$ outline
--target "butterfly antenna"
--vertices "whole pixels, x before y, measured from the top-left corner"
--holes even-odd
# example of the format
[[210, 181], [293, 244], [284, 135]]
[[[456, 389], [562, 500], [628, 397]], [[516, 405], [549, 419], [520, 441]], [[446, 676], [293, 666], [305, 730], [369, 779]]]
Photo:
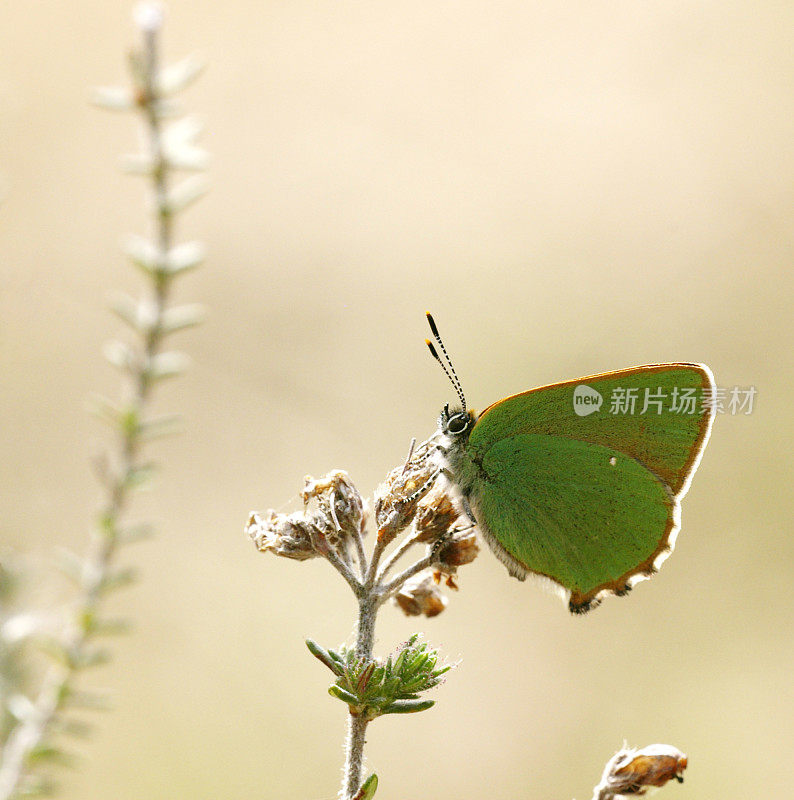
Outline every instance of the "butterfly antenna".
[[446, 360], [442, 360], [432, 342], [426, 339], [426, 343], [431, 353], [441, 366], [454, 388], [461, 402], [463, 412], [466, 413], [466, 402], [461, 383], [454, 369], [453, 365], [442, 340], [435, 322], [430, 312], [426, 312], [426, 316], [431, 330], [435, 339], [439, 346]]

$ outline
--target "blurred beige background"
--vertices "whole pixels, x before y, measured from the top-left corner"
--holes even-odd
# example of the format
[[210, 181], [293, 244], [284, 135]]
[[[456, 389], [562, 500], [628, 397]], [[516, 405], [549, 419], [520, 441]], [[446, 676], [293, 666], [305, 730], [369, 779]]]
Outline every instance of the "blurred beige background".
[[[344, 467], [366, 494], [404, 456], [410, 438], [429, 435], [452, 390], [424, 348], [426, 307], [435, 312], [473, 406], [543, 383], [644, 362], [705, 360], [722, 386], [757, 386], [757, 406], [752, 416], [721, 415], [685, 506], [677, 551], [653, 581], [581, 618], [571, 618], [557, 598], [512, 580], [487, 551], [461, 574], [461, 589], [441, 618], [414, 621], [387, 607], [379, 620], [377, 650], [384, 654], [417, 629], [461, 665], [435, 694], [438, 706], [422, 716], [379, 720], [370, 728], [368, 769], [381, 777], [380, 798], [586, 799], [606, 760], [621, 743], [671, 742], [690, 754], [687, 782], [661, 791], [676, 800], [787, 795], [794, 724], [792, 614], [792, 257], [794, 6], [785, 2], [326, 2], [173, 2], [166, 18], [166, 49], [171, 60], [198, 50], [210, 68], [184, 99], [207, 123], [204, 143], [213, 155], [212, 193], [184, 218], [180, 234], [205, 240], [210, 260], [179, 286], [179, 300], [204, 302], [210, 313], [205, 326], [180, 337], [195, 367], [159, 395], [159, 409], [184, 411], [185, 435], [154, 448], [164, 467], [154, 493], [139, 498], [136, 514], [157, 520], [160, 536], [123, 556], [141, 567], [142, 581], [114, 602], [138, 624], [94, 682], [113, 690], [117, 710], [101, 718], [79, 773], [66, 777], [63, 798], [266, 798], [332, 800], [339, 780], [345, 708], [326, 694], [328, 675], [305, 651], [304, 636], [332, 646], [350, 635], [354, 611], [348, 589], [326, 563], [293, 563], [257, 554], [241, 531], [249, 509], [283, 505], [301, 489], [303, 475]], [[120, 329], [105, 307], [110, 292], [141, 285], [117, 247], [123, 234], [145, 230], [142, 184], [117, 170], [117, 158], [136, 144], [132, 117], [103, 114], [85, 103], [91, 86], [124, 81], [124, 52], [134, 41], [128, 2], [4, 3], [0, 55], [0, 341], [1, 541], [45, 559], [54, 544], [81, 546], [98, 496], [87, 461], [102, 445], [103, 430], [83, 410], [90, 391], [116, 392], [117, 377], [100, 357], [100, 343]]]

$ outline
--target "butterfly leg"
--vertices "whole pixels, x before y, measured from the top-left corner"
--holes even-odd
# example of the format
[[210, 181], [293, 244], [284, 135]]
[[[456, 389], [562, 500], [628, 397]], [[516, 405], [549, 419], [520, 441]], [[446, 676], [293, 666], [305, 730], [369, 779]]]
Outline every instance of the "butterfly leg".
[[[414, 493], [405, 499], [405, 503], [409, 504], [419, 499], [427, 493], [441, 474], [445, 476], [450, 483], [454, 485], [454, 480], [451, 471], [445, 468], [437, 469]], [[466, 496], [461, 493], [460, 498], [465, 512], [472, 524], [476, 526], [478, 524]]]
[[462, 504], [467, 515], [473, 525], [477, 526], [477, 521], [474, 515], [466, 496], [462, 494], [461, 496]]
[[442, 470], [436, 470], [420, 487], [404, 500], [404, 504], [410, 504], [416, 501], [425, 495], [432, 487]]

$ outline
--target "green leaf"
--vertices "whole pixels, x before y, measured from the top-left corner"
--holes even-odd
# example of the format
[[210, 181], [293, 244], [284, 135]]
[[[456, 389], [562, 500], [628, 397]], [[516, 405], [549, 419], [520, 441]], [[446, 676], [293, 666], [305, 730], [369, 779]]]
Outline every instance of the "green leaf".
[[357, 690], [360, 695], [366, 688], [375, 669], [375, 662], [370, 662], [361, 672], [358, 677], [357, 684]]
[[361, 706], [359, 698], [355, 695], [336, 685], [332, 685], [328, 690], [329, 694], [334, 697], [341, 700], [351, 706], [358, 708]]
[[169, 250], [166, 258], [165, 271], [170, 275], [176, 275], [199, 266], [203, 261], [205, 257], [205, 247], [201, 242], [195, 241], [191, 241], [177, 245]]
[[392, 714], [417, 713], [428, 709], [435, 705], [435, 701], [431, 700], [397, 700], [384, 708], [381, 713], [384, 714]]
[[162, 257], [159, 249], [154, 243], [143, 237], [134, 234], [127, 236], [122, 245], [123, 250], [133, 262], [137, 266], [149, 274], [159, 273], [162, 269]]
[[84, 630], [94, 636], [113, 636], [125, 634], [131, 630], [132, 626], [129, 620], [121, 618], [115, 618], [101, 619], [91, 612], [87, 612], [83, 614], [81, 621]]
[[118, 420], [122, 410], [115, 403], [101, 395], [94, 394], [89, 397], [87, 404], [88, 411], [99, 419], [115, 428], [118, 424]]
[[199, 304], [185, 304], [185, 305], [170, 307], [164, 311], [161, 326], [163, 332], [169, 334], [195, 326], [201, 323], [205, 318], [205, 311], [203, 306]]
[[201, 198], [207, 193], [209, 186], [208, 182], [203, 176], [197, 175], [193, 175], [183, 180], [172, 188], [168, 193], [166, 200], [166, 211], [173, 215], [187, 208]]
[[72, 655], [65, 645], [54, 637], [37, 637], [33, 640], [37, 649], [53, 661], [61, 665], [71, 668], [73, 664], [72, 659]]
[[109, 711], [111, 708], [110, 699], [108, 695], [86, 690], [76, 691], [64, 686], [62, 694], [62, 702], [67, 703], [70, 707], [93, 711]]
[[53, 729], [59, 732], [76, 738], [85, 739], [91, 735], [93, 729], [92, 725], [82, 720], [72, 719], [66, 719], [62, 717], [56, 717], [51, 723]]
[[126, 111], [131, 110], [134, 106], [134, 99], [132, 91], [128, 88], [124, 87], [97, 87], [92, 91], [90, 102], [94, 105], [103, 109], [113, 111]]
[[403, 649], [398, 655], [394, 663], [393, 668], [393, 672], [400, 672], [403, 668], [406, 661], [407, 649]]
[[341, 653], [324, 651], [317, 657], [324, 656], [328, 659], [327, 665], [338, 675], [336, 683], [328, 692], [349, 704], [353, 713], [360, 714], [371, 720], [385, 713], [414, 713], [431, 708], [434, 702], [420, 699], [420, 693], [433, 688], [440, 683], [440, 675], [449, 670], [448, 664], [436, 669], [438, 652], [429, 648], [426, 642], [418, 642], [418, 636], [414, 635], [404, 643], [395, 657], [388, 657], [385, 661], [367, 660], [358, 657], [354, 649], [343, 647]]
[[147, 524], [138, 524], [123, 529], [118, 532], [118, 541], [124, 544], [133, 543], [151, 538], [154, 534], [154, 530], [152, 526]]
[[376, 667], [372, 673], [370, 680], [370, 685], [383, 685], [384, 679], [386, 675], [386, 667], [381, 665]]
[[181, 91], [193, 82], [205, 70], [206, 62], [194, 55], [190, 55], [174, 64], [166, 67], [158, 75], [157, 85], [159, 93], [163, 95], [173, 94]]
[[60, 766], [74, 767], [76, 763], [75, 757], [54, 746], [45, 744], [41, 744], [29, 751], [28, 756], [29, 763], [33, 764], [48, 763], [54, 763]]
[[149, 377], [154, 380], [160, 380], [182, 374], [190, 363], [188, 357], [182, 353], [174, 351], [159, 352], [151, 358], [147, 366], [146, 371]]
[[149, 441], [177, 434], [182, 431], [182, 417], [178, 414], [169, 414], [150, 418], [145, 421], [140, 423], [138, 427], [138, 435], [141, 440]]
[[126, 473], [124, 483], [127, 488], [139, 488], [150, 481], [156, 472], [156, 466], [152, 463], [148, 463], [138, 465], [129, 469]]
[[137, 361], [135, 351], [126, 343], [116, 340], [111, 340], [106, 343], [103, 348], [103, 353], [106, 359], [113, 365], [122, 370], [129, 371], [133, 370]]
[[338, 662], [333, 659], [328, 651], [323, 648], [317, 643], [310, 639], [305, 640], [306, 645], [310, 652], [336, 675], [342, 675], [342, 670]]
[[372, 800], [376, 792], [378, 785], [378, 780], [377, 775], [374, 773], [368, 777], [359, 790], [354, 796], [352, 800]]
[[79, 670], [103, 665], [109, 662], [111, 658], [111, 654], [109, 650], [96, 648], [94, 649], [85, 649], [79, 654], [72, 657], [72, 665], [74, 669]]
[[86, 564], [82, 557], [65, 547], [56, 547], [54, 551], [57, 569], [77, 586], [82, 586], [84, 581]]
[[110, 573], [103, 578], [98, 587], [98, 594], [104, 596], [123, 587], [130, 585], [137, 580], [137, 569], [130, 567]]

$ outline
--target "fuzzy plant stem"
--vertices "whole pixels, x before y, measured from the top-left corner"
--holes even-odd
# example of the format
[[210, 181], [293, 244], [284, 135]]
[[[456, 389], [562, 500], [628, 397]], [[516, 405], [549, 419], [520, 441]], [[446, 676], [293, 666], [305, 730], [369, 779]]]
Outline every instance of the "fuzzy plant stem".
[[[31, 759], [42, 748], [65, 706], [75, 699], [73, 684], [79, 670], [101, 660], [101, 654], [94, 650], [95, 623], [108, 582], [114, 578], [112, 571], [121, 540], [120, 520], [136, 484], [135, 475], [140, 468], [139, 453], [142, 440], [139, 424], [121, 426], [114, 467], [104, 462], [99, 468], [104, 495], [96, 529], [82, 566], [81, 594], [76, 603], [73, 624], [59, 643], [63, 658], [46, 673], [37, 696], [32, 700], [26, 714], [9, 734], [0, 761], [0, 800], [8, 800], [18, 794], [28, 773]], [[168, 164], [164, 154], [161, 121], [157, 110], [158, 42], [159, 27], [144, 29], [144, 64], [143, 97], [139, 104], [147, 127], [149, 154], [153, 162], [152, 187], [154, 197], [157, 250], [161, 263], [165, 263], [172, 244], [172, 215], [168, 201]], [[172, 277], [164, 270], [153, 274], [149, 303], [151, 322], [144, 336], [138, 363], [131, 367], [132, 386], [126, 407], [129, 419], [143, 421], [154, 380], [150, 367], [160, 351], [165, 332], [163, 324]], [[123, 580], [122, 574], [114, 577]]]
[[[366, 731], [369, 721], [365, 716], [350, 713], [348, 719], [348, 727], [345, 749], [346, 757], [340, 796], [342, 800], [350, 800], [360, 788]], [[363, 588], [359, 598], [359, 609], [356, 646], [356, 655], [362, 660], [371, 660], [373, 651], [375, 626], [378, 604], [378, 594], [371, 588]]]

